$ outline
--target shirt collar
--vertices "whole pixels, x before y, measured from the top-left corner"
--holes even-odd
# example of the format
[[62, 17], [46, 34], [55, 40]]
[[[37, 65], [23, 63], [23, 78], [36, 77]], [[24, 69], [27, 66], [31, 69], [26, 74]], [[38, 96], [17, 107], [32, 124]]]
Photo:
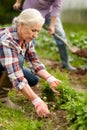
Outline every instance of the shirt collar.
[[17, 32], [17, 26], [13, 26], [9, 28], [9, 30], [12, 36], [13, 40], [17, 43], [19, 43], [19, 40]]

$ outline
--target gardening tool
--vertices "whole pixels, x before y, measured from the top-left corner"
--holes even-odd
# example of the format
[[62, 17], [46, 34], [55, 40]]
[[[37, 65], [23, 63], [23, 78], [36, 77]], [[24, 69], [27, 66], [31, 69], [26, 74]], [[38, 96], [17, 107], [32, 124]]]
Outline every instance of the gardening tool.
[[[66, 41], [65, 42], [63, 38], [58, 35], [59, 34], [54, 33], [53, 36], [55, 36], [63, 42], [68, 48], [72, 53], [76, 53], [79, 49], [79, 48], [75, 46], [73, 47], [71, 47]], [[47, 30], [48, 30], [48, 27], [44, 26], [44, 29]]]
[[63, 37], [62, 39], [58, 34], [54, 33], [53, 35], [60, 39], [62, 41], [63, 41], [63, 42], [69, 49], [72, 53], [77, 55], [81, 57], [87, 58], [87, 49], [81, 49], [75, 46], [71, 47], [68, 43], [63, 40]]
[[68, 48], [72, 53], [76, 53], [79, 49], [79, 48], [75, 46], [71, 47], [68, 43], [69, 42], [65, 42], [63, 38], [61, 38], [58, 34], [54, 33], [53, 35], [55, 36], [63, 42]]
[[80, 49], [75, 53], [79, 56], [82, 57], [87, 58], [87, 48], [83, 48], [85, 49]]

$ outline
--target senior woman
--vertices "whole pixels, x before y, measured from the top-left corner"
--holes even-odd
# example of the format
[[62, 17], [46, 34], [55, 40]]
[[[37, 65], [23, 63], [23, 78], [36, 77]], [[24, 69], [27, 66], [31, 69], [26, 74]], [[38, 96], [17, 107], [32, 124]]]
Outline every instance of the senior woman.
[[[35, 38], [36, 38], [38, 33], [41, 29], [44, 23], [44, 19], [40, 13], [40, 12], [35, 9], [30, 9], [27, 9], [20, 13], [18, 17], [14, 18], [13, 22], [14, 24], [14, 26], [9, 27], [0, 29], [0, 97], [1, 101], [5, 103], [8, 107], [14, 108], [17, 106], [9, 99], [8, 94], [9, 91], [12, 87], [13, 86], [17, 89], [27, 98], [31, 101], [35, 108], [35, 110], [39, 117], [40, 116], [49, 116], [50, 114], [48, 107], [44, 101], [32, 90], [31, 86], [35, 86], [36, 85], [38, 81], [38, 77], [42, 78], [47, 81], [50, 85], [50, 87], [56, 94], [60, 94], [55, 90], [55, 87], [59, 85], [59, 80], [57, 79], [48, 72], [47, 71], [44, 66], [39, 60], [37, 56], [35, 51], [34, 46], [31, 41]], [[34, 73], [34, 74], [27, 68], [25, 68], [23, 67], [24, 59], [27, 61], [28, 65], [32, 66]]]

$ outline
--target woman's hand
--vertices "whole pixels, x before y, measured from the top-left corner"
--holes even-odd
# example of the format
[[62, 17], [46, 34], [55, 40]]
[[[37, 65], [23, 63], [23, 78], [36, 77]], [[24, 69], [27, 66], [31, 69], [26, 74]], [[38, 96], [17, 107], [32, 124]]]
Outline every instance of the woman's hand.
[[32, 101], [33, 105], [35, 106], [35, 110], [38, 115], [38, 116], [43, 117], [49, 117], [50, 116], [50, 112], [47, 105], [46, 104], [41, 98], [38, 97]]
[[21, 3], [20, 2], [16, 2], [13, 6], [14, 9], [16, 10], [20, 9], [21, 5]]
[[55, 33], [55, 27], [53, 26], [49, 26], [48, 28], [48, 32], [51, 36], [52, 35]]
[[55, 89], [55, 88], [59, 86], [59, 85], [62, 81], [55, 78], [54, 76], [51, 76], [47, 78], [47, 81], [50, 85], [50, 87], [54, 93], [58, 96], [60, 96], [60, 95], [59, 91]]

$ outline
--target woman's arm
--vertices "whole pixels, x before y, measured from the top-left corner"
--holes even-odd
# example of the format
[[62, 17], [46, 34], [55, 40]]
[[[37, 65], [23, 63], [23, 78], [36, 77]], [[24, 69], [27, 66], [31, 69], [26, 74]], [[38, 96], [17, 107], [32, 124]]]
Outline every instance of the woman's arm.
[[58, 96], [61, 94], [55, 89], [55, 88], [59, 86], [59, 85], [62, 81], [58, 79], [57, 79], [48, 72], [45, 70], [40, 70], [37, 74], [37, 75], [45, 80], [49, 83], [50, 87], [54, 93]]
[[30, 100], [31, 100], [31, 101], [35, 108], [35, 110], [38, 115], [38, 116], [43, 117], [43, 116], [48, 117], [49, 117], [50, 113], [50, 112], [47, 105], [45, 103], [41, 98], [36, 95], [30, 87], [31, 86], [25, 85], [25, 87], [24, 87], [20, 90], [22, 94]]

